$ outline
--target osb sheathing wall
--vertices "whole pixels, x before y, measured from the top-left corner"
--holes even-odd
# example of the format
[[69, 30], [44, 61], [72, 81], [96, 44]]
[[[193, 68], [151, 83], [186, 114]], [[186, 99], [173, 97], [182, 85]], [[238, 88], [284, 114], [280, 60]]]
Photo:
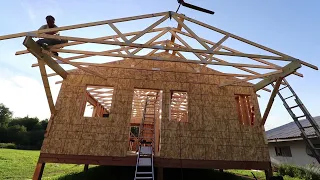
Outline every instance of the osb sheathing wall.
[[[246, 84], [228, 86], [220, 88], [216, 85], [227, 80], [225, 76], [212, 75], [215, 71], [203, 67], [200, 74], [195, 71], [201, 70], [199, 65], [187, 63], [127, 59], [123, 61], [114, 62], [111, 64], [124, 65], [131, 68], [133, 64], [141, 70], [132, 69], [103, 67], [95, 67], [91, 69], [105, 76], [106, 80], [83, 72], [79, 70], [69, 74], [67, 80], [63, 81], [56, 105], [57, 114], [54, 118], [52, 127], [44, 141], [41, 152], [48, 153], [105, 156], [125, 156], [128, 148], [129, 125], [134, 88], [142, 88], [163, 90], [160, 152], [160, 156], [166, 158], [174, 158], [208, 160], [266, 161], [270, 161], [267, 146], [264, 141], [264, 129], [258, 125], [261, 118], [257, 98], [252, 88]], [[80, 111], [83, 105], [85, 89], [87, 84], [94, 85], [103, 85], [114, 88], [113, 102], [109, 118], [81, 118]], [[188, 92], [188, 104], [189, 112], [188, 123], [180, 123], [169, 120], [170, 90], [182, 90]], [[254, 126], [246, 126], [239, 123], [235, 98], [234, 94], [250, 94], [256, 111], [256, 121]], [[159, 71], [150, 69], [160, 67]], [[165, 53], [160, 56], [167, 56]]]

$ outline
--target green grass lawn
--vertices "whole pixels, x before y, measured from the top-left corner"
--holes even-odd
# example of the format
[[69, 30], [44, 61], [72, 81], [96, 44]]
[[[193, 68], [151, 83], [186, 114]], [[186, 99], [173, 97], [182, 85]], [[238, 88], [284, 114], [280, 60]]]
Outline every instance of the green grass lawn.
[[[246, 177], [248, 177], [253, 178], [252, 172], [254, 174], [257, 179], [262, 180], [266, 180], [264, 171], [257, 171], [241, 170], [227, 170], [227, 172], [228, 172], [239, 175]], [[284, 180], [304, 180], [304, 179], [289, 177], [291, 176], [284, 176]], [[279, 175], [275, 173], [274, 175], [276, 176]]]
[[[39, 151], [16, 150], [10, 149], [0, 149], [0, 179], [15, 179], [19, 180], [26, 179], [32, 179], [33, 174], [39, 155]], [[74, 172], [79, 172], [83, 170], [83, 165], [77, 165], [55, 164], [46, 164], [45, 170], [43, 175], [43, 179], [55, 179], [60, 176]]]
[[[46, 165], [43, 175], [43, 179], [65, 180], [74, 179], [80, 180], [85, 179], [99, 179], [120, 180], [133, 179], [135, 167], [117, 167], [95, 166], [90, 166], [88, 173], [83, 173], [83, 165], [78, 165], [56, 164], [51, 163]], [[15, 179], [19, 180], [26, 179], [32, 179], [33, 174], [39, 155], [39, 151], [18, 150], [8, 149], [0, 149], [0, 179]], [[236, 174], [252, 178], [251, 171], [241, 170], [228, 170], [227, 173], [221, 173], [217, 171], [209, 170], [184, 169], [181, 173], [181, 169], [164, 169], [164, 180], [172, 179], [179, 180], [182, 176], [184, 180], [199, 179], [207, 179], [211, 180], [216, 179], [241, 180], [248, 179], [233, 175]], [[265, 179], [264, 172], [260, 171], [254, 171], [255, 176], [259, 179]], [[285, 177], [285, 180], [298, 180], [297, 178]]]

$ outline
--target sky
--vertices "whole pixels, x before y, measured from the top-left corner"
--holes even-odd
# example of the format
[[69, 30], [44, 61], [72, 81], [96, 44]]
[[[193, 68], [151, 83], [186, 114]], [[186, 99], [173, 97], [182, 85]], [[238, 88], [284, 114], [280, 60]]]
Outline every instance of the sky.
[[[188, 16], [237, 35], [313, 64], [319, 66], [318, 52], [320, 52], [320, 25], [318, 20], [320, 16], [320, 1], [314, 0], [307, 1], [295, 0], [270, 0], [266, 1], [248, 0], [186, 0], [186, 2], [200, 6], [215, 11], [214, 15], [207, 14], [181, 7], [179, 12]], [[2, 2], [0, 9], [0, 35], [36, 30], [45, 23], [45, 18], [48, 14], [55, 16], [57, 26], [61, 26], [140, 15], [168, 11], [176, 11], [178, 4], [176, 0], [163, 0], [159, 1], [141, 0], [111, 0], [107, 1], [95, 0], [80, 1], [72, 0], [65, 1], [61, 0], [13, 0]], [[44, 119], [50, 117], [49, 109], [38, 68], [32, 68], [31, 64], [37, 61], [32, 55], [25, 55], [15, 56], [15, 52], [24, 49], [22, 44], [23, 38], [0, 41], [0, 103], [4, 103], [13, 112], [15, 117], [34, 116]], [[304, 66], [298, 70], [304, 74], [304, 78], [290, 75], [287, 79], [305, 105], [313, 116], [320, 116], [319, 99], [320, 72]], [[277, 96], [265, 126], [266, 130], [291, 122], [291, 118]], [[107, 35], [110, 30], [100, 26], [99, 30], [91, 29], [60, 32], [63, 35], [94, 37]], [[260, 110], [263, 115], [270, 93], [259, 91]], [[55, 77], [50, 79], [53, 97], [56, 99], [60, 86], [53, 83], [60, 78]], [[200, 28], [194, 27], [198, 35], [210, 39], [211, 34]], [[130, 31], [135, 28], [135, 24], [128, 25], [120, 24], [123, 31]], [[251, 50], [247, 46], [230, 42], [235, 47], [244, 50]]]

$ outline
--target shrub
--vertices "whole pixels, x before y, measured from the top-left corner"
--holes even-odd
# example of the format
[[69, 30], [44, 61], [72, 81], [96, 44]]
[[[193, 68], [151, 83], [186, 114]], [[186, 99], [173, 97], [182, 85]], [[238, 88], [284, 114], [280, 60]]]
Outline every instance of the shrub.
[[12, 149], [16, 149], [18, 147], [13, 143], [0, 143], [0, 148]]
[[318, 172], [314, 170], [316, 169], [306, 168], [298, 167], [290, 165], [281, 165], [278, 167], [278, 171], [281, 176], [283, 176], [287, 175], [291, 177], [294, 177], [307, 180], [320, 180], [320, 174], [316, 173]]

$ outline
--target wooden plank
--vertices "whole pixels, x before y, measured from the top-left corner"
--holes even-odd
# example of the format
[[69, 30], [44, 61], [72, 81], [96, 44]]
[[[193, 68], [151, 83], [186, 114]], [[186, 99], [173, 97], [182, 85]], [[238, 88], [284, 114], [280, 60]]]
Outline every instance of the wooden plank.
[[[85, 42], [79, 42], [75, 41], [77, 42], [71, 42], [55, 45], [51, 47], [53, 48], [60, 48], [74, 45], [85, 44]], [[100, 40], [109, 40], [114, 38], [118, 38], [121, 36], [117, 35], [111, 35], [109, 36], [105, 36], [97, 38], [95, 38], [93, 39]], [[146, 32], [149, 33], [155, 32], [162, 31], [168, 28], [168, 27], [166, 28], [157, 28], [150, 30], [152, 31]], [[124, 36], [128, 36], [135, 35], [141, 32], [142, 31], [138, 31], [134, 32], [124, 33]], [[27, 50], [21, 50], [23, 51], [18, 51], [14, 54], [16, 55], [20, 55], [25, 54], [30, 52]]]
[[[254, 59], [259, 59], [259, 62], [272, 66], [277, 67], [281, 67], [269, 62], [258, 58], [251, 58]], [[226, 50], [231, 51], [229, 52], [241, 53], [243, 52], [237, 51], [229, 47], [225, 46], [222, 45], [221, 47]], [[180, 31], [178, 31], [174, 29], [171, 30], [178, 32], [176, 33], [182, 34], [184, 35], [192, 38], [192, 36], [188, 33]], [[248, 69], [245, 70], [245, 68], [241, 69], [243, 68], [237, 68], [243, 70], [247, 72], [250, 72], [251, 71], [252, 74], [258, 75], [260, 74], [256, 72]], [[209, 44], [214, 45], [215, 45], [215, 43], [206, 39], [200, 38], [204, 41]], [[295, 72], [294, 74], [299, 76], [302, 77], [303, 77], [303, 75], [299, 73]], [[283, 60], [286, 61], [288, 60]]]
[[278, 74], [272, 75], [259, 82], [255, 85], [254, 86], [254, 90], [257, 91], [266, 86], [270, 84], [276, 80], [281, 77], [281, 78], [285, 78], [287, 76], [291, 74], [301, 67], [301, 62], [298, 60], [296, 60], [283, 67], [282, 70], [283, 72]]
[[204, 48], [208, 50], [210, 49], [208, 45], [199, 38], [191, 29], [187, 26], [174, 14], [172, 17], [177, 21], [179, 25], [180, 25], [190, 34], [204, 47], [206, 47]]
[[281, 82], [283, 78], [281, 77], [280, 76], [277, 80], [271, 95], [265, 111], [262, 119], [261, 120], [260, 126], [264, 126], [264, 125], [269, 114], [274, 101], [275, 96], [276, 96], [278, 91], [281, 84]]
[[33, 176], [33, 180], [41, 180], [42, 178], [43, 172], [45, 167], [45, 163], [38, 162], [36, 166], [35, 171]]
[[[59, 36], [59, 39], [61, 39], [73, 41], [77, 41], [91, 43], [103, 44], [112, 45], [127, 46], [141, 48], [159, 49], [162, 50], [171, 50], [187, 52], [191, 52], [208, 54], [212, 54], [230, 56], [246, 57], [259, 58], [275, 60], [291, 61], [293, 60], [286, 58], [288, 57], [283, 57], [271, 56], [254, 54], [238, 53], [234, 53], [218, 51], [205, 50], [197, 49], [182, 48], [153, 46], [144, 44], [130, 43], [121, 42], [109, 41], [105, 41], [93, 39], [75, 37], [63, 36]], [[40, 34], [35, 37], [44, 38], [50, 38], [55, 39], [58, 37], [54, 35], [42, 34]]]
[[104, 79], [106, 80], [109, 79], [105, 77], [99, 73], [89, 69], [90, 68], [83, 67], [74, 63], [70, 61], [65, 60], [65, 59], [58, 56], [53, 55], [52, 53], [47, 51], [43, 51], [45, 54], [50, 55], [63, 62], [71, 65], [77, 67], [77, 68], [89, 73], [95, 75]]
[[244, 124], [244, 119], [241, 106], [241, 101], [240, 97], [241, 99], [240, 95], [238, 95], [235, 97], [237, 105], [238, 117], [241, 124]]
[[[173, 31], [170, 30], [170, 34], [171, 33], [173, 37], [177, 38], [184, 46], [190, 49], [192, 49], [192, 47], [185, 41], [180, 37]], [[205, 59], [201, 57], [198, 53], [192, 53], [200, 59], [200, 61], [205, 61]]]
[[[177, 30], [181, 31], [182, 29], [181, 23], [180, 25], [178, 22]], [[171, 41], [173, 44], [175, 40], [175, 36], [172, 35], [171, 37]], [[182, 23], [184, 20], [185, 19], [178, 17], [181, 21]], [[174, 51], [173, 50], [172, 55], [175, 55], [176, 51]], [[167, 50], [166, 52], [168, 52]]]
[[[201, 22], [191, 18], [175, 13], [178, 17], [182, 17], [186, 20], [207, 28], [215, 31], [225, 35], [229, 34], [230, 36], [231, 37], [238, 40], [246, 43], [264, 50], [278, 55], [283, 57], [286, 59], [290, 59], [291, 61], [295, 60], [299, 60], [300, 59], [297, 59], [288, 55], [285, 54], [272, 49], [254, 42], [238, 36], [222, 30], [207, 24]], [[301, 62], [301, 64], [302, 64], [311, 68], [318, 70], [318, 67], [309, 63], [305, 62], [300, 60]]]
[[[146, 44], [148, 45], [152, 43], [156, 40], [161, 37], [169, 31], [169, 29], [166, 29], [164, 30], [160, 33], [154, 37], [150, 39], [150, 40], [145, 43]], [[137, 53], [144, 48], [138, 48], [132, 52], [133, 55]]]
[[243, 122], [245, 125], [249, 125], [249, 122], [248, 109], [245, 99], [245, 96], [244, 95], [240, 95], [240, 103], [241, 107], [240, 105], [242, 116], [243, 116], [242, 119], [243, 117]]
[[86, 95], [87, 103], [88, 101], [91, 105], [96, 106], [100, 103], [90, 94], [91, 93], [86, 92]]
[[169, 14], [167, 14], [159, 20], [154, 23], [142, 31], [138, 34], [131, 38], [129, 41], [131, 43], [133, 42], [145, 34], [149, 31], [157, 26], [167, 19], [169, 18]]
[[53, 70], [58, 74], [64, 79], [66, 79], [68, 73], [55, 61], [49, 56], [45, 54], [42, 52], [42, 48], [30, 37], [26, 37], [23, 43], [28, 49], [36, 58], [41, 59]]
[[0, 35], [0, 40], [15, 38], [26, 36], [27, 36], [31, 33], [41, 33], [52, 32], [68, 30], [80, 28], [90, 27], [95, 26], [102, 25], [110, 23], [115, 23], [142, 19], [156, 17], [166, 15], [169, 13], [167, 12], [163, 12], [159, 13], [150, 14], [135, 16], [123, 18], [114, 19], [110, 20], [101, 21], [86, 23], [74, 25], [65, 26], [56, 28], [53, 28], [35, 31], [18, 33], [1, 36]]
[[[226, 35], [215, 44], [210, 48], [210, 49], [214, 51], [218, 51], [221, 49], [218, 50], [218, 49], [221, 45], [222, 43], [226, 41], [229, 37], [229, 35]], [[208, 59], [207, 60], [211, 62], [212, 60], [212, 58], [213, 54], [211, 54], [206, 58], [210, 58]], [[206, 65], [205, 65], [201, 68], [206, 67]]]
[[[187, 73], [197, 74], [214, 75], [224, 76], [231, 77], [256, 77], [252, 75], [240, 74], [231, 73], [213, 72], [198, 72], [188, 71], [184, 71], [176, 70], [178, 71], [173, 71], [162, 69], [160, 69], [160, 71], [167, 72]], [[128, 69], [145, 70], [153, 71], [157, 71], [159, 70], [154, 70], [152, 69], [135, 67], [111, 64], [100, 64], [94, 63], [76, 62], [72, 62], [75, 64], [79, 65], [83, 65], [99, 67], [110, 67], [124, 69]], [[54, 73], [51, 73], [53, 74], [49, 74], [48, 77], [50, 77], [58, 74]]]
[[72, 53], [79, 54], [92, 55], [109, 56], [113, 57], [132, 58], [140, 59], [153, 60], [162, 61], [181, 62], [187, 63], [202, 64], [220, 65], [224, 66], [243, 67], [257, 68], [268, 69], [276, 69], [274, 68], [269, 66], [261, 65], [243, 64], [239, 63], [231, 63], [211, 62], [205, 62], [207, 61], [202, 62], [198, 60], [185, 60], [181, 58], [182, 59], [174, 59], [159, 57], [151, 57], [145, 56], [129, 55], [121, 54], [107, 53], [99, 52], [85, 51], [79, 50], [59, 49], [52, 49], [50, 50], [55, 52]]
[[[249, 58], [251, 59], [261, 63], [269, 65], [275, 67], [282, 67], [278, 65], [277, 65], [261, 59], [257, 58]], [[241, 52], [228, 47], [224, 46], [223, 45], [223, 49], [227, 50], [231, 52], [239, 53], [243, 53]], [[303, 77], [303, 74], [297, 72], [293, 73], [298, 76]]]
[[[75, 60], [77, 59], [81, 59], [83, 58], [95, 56], [96, 55], [77, 55], [79, 56], [74, 56], [66, 58], [64, 59], [67, 61]], [[126, 48], [129, 49], [136, 49], [133, 47], [124, 47], [120, 48], [111, 50], [103, 51], [102, 52], [110, 53], [115, 52], [119, 52], [117, 51], [122, 50]], [[162, 42], [155, 42], [150, 44], [155, 45]], [[39, 65], [35, 63], [36, 64], [32, 64], [32, 67], [35, 67]], [[59, 63], [62, 64], [64, 63]], [[53, 47], [52, 49], [54, 49]]]
[[236, 84], [234, 83], [246, 82], [250, 80], [261, 78], [262, 78], [272, 75], [280, 73], [282, 73], [282, 70], [278, 70], [276, 71], [263, 74], [250, 77], [243, 79], [236, 80], [231, 82], [223, 83], [222, 83], [218, 86], [221, 87], [229, 85]]
[[50, 110], [51, 114], [55, 114], [55, 107], [52, 96], [49, 83], [47, 76], [47, 75], [44, 62], [42, 61], [44, 60], [38, 59], [39, 67], [41, 75], [41, 76], [43, 83], [46, 95]]
[[[116, 28], [116, 26], [112, 23], [109, 22], [108, 24], [118, 35], [119, 36], [120, 36], [123, 41], [126, 42], [129, 40], [120, 32], [118, 28]], [[113, 38], [115, 38], [114, 36]]]

